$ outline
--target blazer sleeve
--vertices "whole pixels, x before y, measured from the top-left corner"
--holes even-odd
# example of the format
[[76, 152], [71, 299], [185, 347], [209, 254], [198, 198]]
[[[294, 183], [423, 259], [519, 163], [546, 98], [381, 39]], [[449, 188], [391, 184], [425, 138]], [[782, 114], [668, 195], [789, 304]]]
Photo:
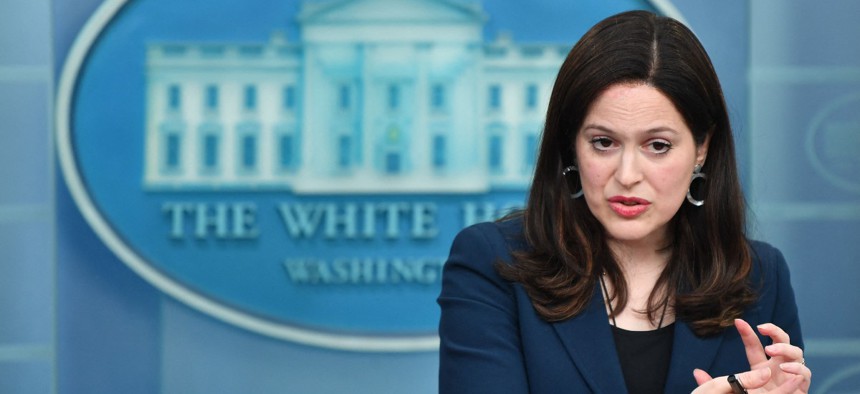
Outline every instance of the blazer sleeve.
[[500, 277], [494, 267], [497, 261], [510, 260], [510, 253], [497, 224], [486, 223], [467, 228], [458, 234], [453, 242], [449, 258], [443, 270], [442, 289], [438, 301], [441, 308], [441, 316], [439, 328], [440, 344], [439, 393], [528, 393], [528, 386], [519, 337], [516, 300], [511, 283]]
[[804, 348], [799, 316], [794, 292], [792, 287], [789, 269], [783, 254], [776, 248], [761, 242], [756, 242], [755, 252], [760, 261], [764, 275], [764, 293], [760, 295], [762, 299], [768, 299], [767, 303], [761, 303], [762, 306], [771, 306], [762, 312], [762, 316], [765, 322], [770, 322], [778, 326], [789, 334], [790, 340], [793, 345]]

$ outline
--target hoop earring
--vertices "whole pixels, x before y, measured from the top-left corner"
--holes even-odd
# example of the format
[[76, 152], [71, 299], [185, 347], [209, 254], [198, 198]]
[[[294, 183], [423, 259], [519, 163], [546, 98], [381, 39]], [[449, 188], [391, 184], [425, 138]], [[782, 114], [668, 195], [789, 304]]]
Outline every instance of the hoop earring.
[[[562, 171], [562, 175], [565, 179], [570, 172], [578, 172], [578, 168], [574, 165], [573, 165], [565, 167]], [[582, 196], [584, 192], [582, 188], [577, 192], [571, 194], [571, 198], [574, 199], [578, 198]]]
[[690, 183], [690, 187], [688, 190], [686, 197], [687, 201], [693, 205], [698, 207], [704, 205], [705, 200], [697, 200], [692, 196], [691, 191], [692, 183], [697, 179], [707, 179], [706, 175], [702, 171], [702, 164], [696, 164], [691, 179]]

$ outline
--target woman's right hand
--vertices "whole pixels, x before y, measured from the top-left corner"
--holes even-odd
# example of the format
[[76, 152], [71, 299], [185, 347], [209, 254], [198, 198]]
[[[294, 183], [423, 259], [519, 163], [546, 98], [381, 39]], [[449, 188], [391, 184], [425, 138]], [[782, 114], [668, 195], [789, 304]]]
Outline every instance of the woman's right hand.
[[[770, 337], [774, 344], [764, 348], [750, 325], [741, 319], [736, 319], [735, 324], [744, 344], [747, 357], [751, 369], [746, 372], [735, 374], [745, 392], [756, 393], [771, 393], [804, 394], [808, 392], [811, 379], [811, 371], [804, 365], [803, 352], [799, 347], [791, 345], [788, 335], [780, 328], [772, 324], [764, 324], [759, 326], [759, 332]], [[693, 374], [699, 386], [693, 393], [734, 393], [727, 376], [713, 378], [705, 371], [696, 368]]]
[[[771, 370], [768, 368], [760, 368], [758, 369], [736, 374], [735, 377], [740, 380], [743, 387], [751, 393], [765, 392], [769, 393], [788, 394], [793, 393], [799, 389], [804, 380], [803, 376], [797, 375], [785, 380], [782, 384], [770, 390], [764, 390], [764, 388], [771, 379]], [[730, 394], [734, 392], [728, 380], [728, 376], [721, 376], [713, 379], [707, 372], [699, 369], [694, 369], [694, 376], [699, 387], [693, 391], [693, 394], [710, 394], [708, 393]]]

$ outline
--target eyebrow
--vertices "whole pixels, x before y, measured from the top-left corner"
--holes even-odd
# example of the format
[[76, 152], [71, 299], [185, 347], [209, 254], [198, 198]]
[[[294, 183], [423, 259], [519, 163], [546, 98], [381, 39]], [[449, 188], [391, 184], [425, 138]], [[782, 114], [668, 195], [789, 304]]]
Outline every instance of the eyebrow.
[[[614, 130], [602, 125], [592, 123], [592, 124], [585, 125], [582, 129], [583, 131], [589, 129], [594, 129], [610, 134], [617, 134]], [[680, 133], [678, 131], [669, 127], [661, 126], [645, 130], [645, 134], [652, 134], [662, 132], [670, 132], [676, 134]]]

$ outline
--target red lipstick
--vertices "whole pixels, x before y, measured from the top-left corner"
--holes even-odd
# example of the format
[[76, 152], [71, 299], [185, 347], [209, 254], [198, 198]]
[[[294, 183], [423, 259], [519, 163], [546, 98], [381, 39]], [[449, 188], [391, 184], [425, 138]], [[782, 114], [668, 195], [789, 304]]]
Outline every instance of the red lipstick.
[[633, 218], [639, 216], [648, 209], [650, 202], [646, 200], [636, 197], [614, 196], [609, 198], [610, 208], [620, 216], [626, 218]]

